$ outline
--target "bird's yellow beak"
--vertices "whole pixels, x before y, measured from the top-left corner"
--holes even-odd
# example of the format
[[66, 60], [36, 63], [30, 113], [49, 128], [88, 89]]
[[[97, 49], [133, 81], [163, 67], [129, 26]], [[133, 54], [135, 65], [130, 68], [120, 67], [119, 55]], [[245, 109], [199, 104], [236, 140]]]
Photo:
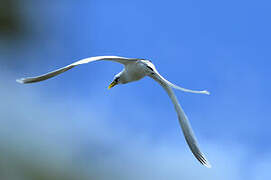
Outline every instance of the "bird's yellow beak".
[[118, 84], [116, 83], [118, 82], [114, 81], [108, 86], [108, 89], [110, 89], [116, 85]]

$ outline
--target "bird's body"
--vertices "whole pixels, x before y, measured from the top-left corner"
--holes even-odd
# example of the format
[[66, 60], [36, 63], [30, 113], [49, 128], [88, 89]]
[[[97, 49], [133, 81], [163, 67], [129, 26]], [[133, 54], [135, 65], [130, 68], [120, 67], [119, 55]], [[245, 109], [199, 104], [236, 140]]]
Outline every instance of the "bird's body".
[[130, 82], [137, 81], [141, 79], [150, 74], [148, 67], [149, 67], [148, 64], [149, 61], [145, 60], [137, 60], [139, 61], [132, 62], [124, 66], [126, 67], [118, 74], [120, 77], [120, 84], [125, 84]]
[[143, 77], [148, 76], [158, 82], [165, 90], [169, 96], [173, 103], [178, 116], [179, 121], [184, 134], [186, 140], [192, 152], [195, 156], [201, 163], [207, 167], [211, 167], [211, 166], [203, 154], [200, 150], [193, 132], [189, 122], [172, 89], [173, 88], [187, 92], [206, 94], [210, 93], [207, 91], [196, 91], [183, 88], [176, 85], [168, 81], [160, 75], [153, 64], [149, 60], [134, 58], [129, 58], [114, 56], [98, 56], [96, 57], [86, 58], [59, 69], [40, 76], [27, 78], [18, 79], [17, 82], [22, 83], [32, 83], [42, 81], [48, 79], [66, 71], [78, 65], [89, 63], [95, 61], [106, 60], [118, 62], [124, 65], [124, 69], [119, 73], [115, 76], [113, 82], [109, 85], [109, 89], [113, 87], [118, 84], [124, 84], [142, 79]]

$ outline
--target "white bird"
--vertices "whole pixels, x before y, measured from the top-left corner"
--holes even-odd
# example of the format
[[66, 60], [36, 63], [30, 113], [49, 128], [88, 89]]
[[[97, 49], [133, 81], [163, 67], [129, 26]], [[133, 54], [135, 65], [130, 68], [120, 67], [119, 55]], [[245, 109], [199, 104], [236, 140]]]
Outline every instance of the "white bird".
[[205, 94], [209, 94], [209, 92], [205, 90], [206, 91], [198, 91], [186, 89], [178, 86], [170, 82], [164, 78], [160, 75], [151, 61], [143, 59], [133, 58], [128, 58], [116, 56], [98, 56], [96, 57], [92, 57], [80, 60], [62, 68], [56, 70], [40, 76], [32, 77], [17, 79], [16, 81], [20, 83], [32, 83], [42, 81], [48, 79], [66, 71], [78, 65], [84, 64], [96, 61], [105, 60], [113, 61], [120, 63], [124, 65], [124, 69], [114, 77], [114, 79], [107, 89], [109, 89], [119, 84], [124, 84], [142, 79], [143, 77], [148, 76], [158, 82], [165, 90], [169, 96], [173, 103], [178, 116], [179, 122], [183, 131], [184, 136], [192, 152], [199, 162], [209, 168], [212, 167], [208, 161], [200, 150], [195, 136], [189, 122], [187, 117], [179, 103], [172, 89], [173, 88], [187, 92]]

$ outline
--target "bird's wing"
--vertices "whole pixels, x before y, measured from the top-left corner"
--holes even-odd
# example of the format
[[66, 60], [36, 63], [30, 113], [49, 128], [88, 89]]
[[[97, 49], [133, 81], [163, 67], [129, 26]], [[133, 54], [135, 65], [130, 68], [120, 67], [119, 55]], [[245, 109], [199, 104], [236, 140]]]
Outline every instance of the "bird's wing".
[[168, 85], [173, 88], [179, 90], [186, 92], [193, 93], [201, 94], [205, 94], [209, 95], [210, 93], [206, 90], [204, 90], [200, 91], [187, 89], [174, 84], [167, 80], [162, 76], [160, 74], [156, 69], [154, 65], [150, 62], [145, 62], [150, 69], [151, 69], [150, 73], [152, 74], [153, 73]]
[[172, 89], [168, 83], [164, 78], [161, 78], [161, 75], [154, 73], [156, 74], [148, 75], [160, 84], [165, 90], [169, 96], [173, 103], [178, 116], [179, 122], [183, 131], [185, 139], [189, 146], [191, 150], [194, 155], [199, 161], [202, 164], [209, 168], [211, 167], [210, 163], [208, 161], [200, 150], [195, 136], [192, 129], [188, 119], [182, 108], [177, 99], [177, 98]]
[[114, 56], [95, 56], [97, 57], [92, 57], [83, 59], [75, 62], [71, 64], [53, 71], [39, 76], [33, 77], [23, 78], [15, 80], [20, 83], [32, 83], [42, 81], [48, 79], [64, 72], [78, 65], [84, 64], [92, 62], [101, 60], [105, 60], [114, 61], [125, 65], [131, 62], [137, 61], [139, 59], [133, 58], [129, 58]]

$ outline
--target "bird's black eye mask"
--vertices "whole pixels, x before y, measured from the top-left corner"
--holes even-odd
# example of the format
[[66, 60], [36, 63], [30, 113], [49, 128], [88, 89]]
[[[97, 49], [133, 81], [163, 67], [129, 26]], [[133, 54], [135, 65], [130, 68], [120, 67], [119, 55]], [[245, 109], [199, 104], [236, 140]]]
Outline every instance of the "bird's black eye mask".
[[120, 77], [118, 77], [114, 80], [117, 82], [119, 81]]

